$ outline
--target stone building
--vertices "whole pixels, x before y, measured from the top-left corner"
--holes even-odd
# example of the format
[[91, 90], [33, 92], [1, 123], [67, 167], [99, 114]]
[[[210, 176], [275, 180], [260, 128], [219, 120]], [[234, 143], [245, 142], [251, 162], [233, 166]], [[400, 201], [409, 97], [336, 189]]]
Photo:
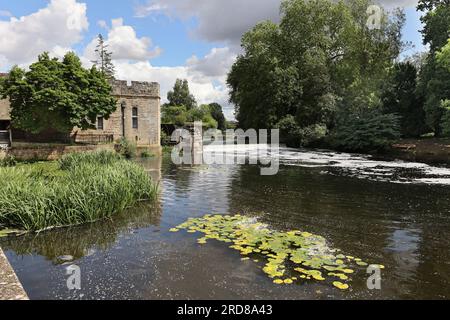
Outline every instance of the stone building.
[[160, 146], [160, 130], [161, 126], [160, 119], [160, 89], [158, 83], [138, 82], [133, 81], [129, 86], [127, 81], [115, 80], [113, 86], [113, 95], [118, 99], [118, 106], [115, 112], [112, 113], [108, 119], [98, 118], [96, 124], [97, 130], [92, 130], [82, 131], [75, 129], [79, 136], [97, 134], [112, 135], [115, 141], [123, 137], [139, 146]]
[[[113, 85], [113, 94], [117, 99], [117, 109], [106, 119], [99, 117], [96, 124], [96, 130], [89, 130], [83, 131], [74, 127], [73, 134], [77, 140], [84, 141], [88, 141], [92, 137], [112, 137], [112, 140], [116, 141], [123, 137], [130, 141], [135, 143], [139, 147], [160, 147], [160, 87], [158, 83], [140, 82], [133, 81], [129, 85], [126, 81], [114, 80]], [[10, 107], [8, 100], [0, 100], [0, 130], [4, 130], [9, 129], [11, 120], [9, 114]]]

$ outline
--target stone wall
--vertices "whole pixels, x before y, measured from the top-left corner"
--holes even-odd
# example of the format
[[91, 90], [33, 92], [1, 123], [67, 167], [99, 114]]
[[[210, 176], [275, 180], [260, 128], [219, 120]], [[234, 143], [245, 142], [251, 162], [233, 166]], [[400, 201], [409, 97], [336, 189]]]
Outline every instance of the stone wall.
[[19, 280], [13, 269], [9, 263], [1, 248], [0, 249], [0, 300], [28, 300], [28, 297]]
[[39, 161], [56, 160], [60, 159], [63, 155], [71, 153], [84, 152], [90, 151], [105, 150], [109, 150], [114, 151], [114, 145], [111, 144], [107, 145], [97, 145], [75, 146], [60, 145], [40, 144], [14, 143], [12, 148], [7, 151], [2, 151], [3, 155], [0, 154], [0, 156], [4, 156], [9, 155], [14, 157], [18, 160], [22, 161], [37, 160]]
[[[126, 81], [114, 80], [113, 85], [113, 95], [117, 98], [118, 102], [116, 111], [111, 114], [108, 120], [104, 119], [103, 130], [92, 130], [82, 131], [76, 128], [73, 131], [79, 135], [87, 135], [112, 134], [115, 140], [120, 139], [123, 135], [123, 131], [125, 131], [125, 137], [130, 141], [135, 143], [139, 146], [160, 146], [160, 87], [158, 83], [154, 82], [140, 82], [132, 81], [129, 85]], [[10, 120], [10, 108], [8, 100], [0, 100], [0, 120]], [[132, 114], [134, 106], [138, 109], [138, 129], [133, 128], [132, 123], [133, 119]], [[124, 129], [122, 123], [122, 117], [124, 124]]]
[[4, 99], [0, 99], [0, 120], [10, 120], [10, 106], [9, 101]]
[[[113, 85], [113, 94], [118, 100], [116, 111], [112, 113], [108, 119], [104, 119], [103, 124], [103, 130], [98, 130], [78, 131], [78, 135], [87, 134], [112, 134], [115, 140], [121, 139], [124, 130], [126, 139], [137, 144], [139, 146], [160, 146], [160, 88], [158, 83], [138, 82], [131, 82], [131, 86], [125, 81], [116, 80]], [[133, 108], [137, 108], [138, 112], [138, 129], [132, 127], [133, 115], [132, 116]], [[124, 129], [122, 125], [122, 116], [125, 127]]]

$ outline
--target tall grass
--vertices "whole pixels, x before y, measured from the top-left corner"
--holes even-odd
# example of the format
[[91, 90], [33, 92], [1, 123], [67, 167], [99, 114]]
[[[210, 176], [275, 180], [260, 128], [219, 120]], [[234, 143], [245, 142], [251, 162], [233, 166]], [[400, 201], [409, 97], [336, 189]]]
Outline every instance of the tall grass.
[[25, 230], [41, 230], [52, 227], [75, 225], [95, 221], [118, 213], [142, 200], [151, 200], [155, 198], [157, 193], [157, 187], [141, 166], [121, 158], [112, 152], [93, 152], [67, 155], [57, 163], [42, 163], [30, 165], [21, 165], [14, 167], [0, 168], [0, 179], [2, 183], [0, 187], [0, 225], [10, 228], [17, 228]]

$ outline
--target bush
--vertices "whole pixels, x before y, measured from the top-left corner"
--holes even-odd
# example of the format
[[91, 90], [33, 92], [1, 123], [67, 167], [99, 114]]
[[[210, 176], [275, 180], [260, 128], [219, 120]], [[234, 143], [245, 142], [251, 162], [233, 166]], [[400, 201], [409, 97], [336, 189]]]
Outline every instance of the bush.
[[345, 119], [341, 120], [328, 138], [329, 144], [334, 148], [346, 151], [357, 152], [376, 151], [380, 151], [388, 147], [394, 141], [400, 138], [400, 124], [399, 117], [393, 114], [382, 114], [377, 111], [366, 112], [362, 115], [358, 115], [350, 116]]
[[155, 157], [155, 155], [148, 151], [143, 151], [141, 154], [141, 158], [150, 158]]
[[17, 165], [17, 161], [14, 156], [8, 155], [5, 158], [1, 159], [0, 160], [0, 167], [11, 167]]
[[293, 147], [295, 148], [303, 146], [308, 146], [316, 142], [324, 137], [327, 133], [327, 129], [325, 125], [314, 125], [302, 128], [298, 125], [295, 119], [292, 115], [288, 115], [279, 122], [277, 126], [280, 130], [280, 136], [281, 142], [286, 144], [289, 147]]
[[157, 193], [157, 187], [142, 167], [119, 157], [112, 153], [95, 152], [76, 154], [66, 156], [59, 162], [52, 162], [21, 165], [11, 168], [0, 168], [0, 178], [4, 182], [0, 191], [0, 225], [11, 228], [34, 231], [55, 227], [74, 225], [95, 221], [118, 213], [142, 200], [154, 199]]
[[125, 138], [121, 138], [116, 146], [116, 151], [121, 155], [128, 159], [132, 158], [136, 156], [136, 151], [137, 147], [136, 144], [129, 141]]
[[444, 100], [441, 105], [444, 110], [441, 122], [442, 134], [446, 137], [450, 137], [450, 100]]
[[166, 132], [162, 130], [161, 133], [161, 145], [164, 146], [171, 145], [171, 136], [169, 136]]

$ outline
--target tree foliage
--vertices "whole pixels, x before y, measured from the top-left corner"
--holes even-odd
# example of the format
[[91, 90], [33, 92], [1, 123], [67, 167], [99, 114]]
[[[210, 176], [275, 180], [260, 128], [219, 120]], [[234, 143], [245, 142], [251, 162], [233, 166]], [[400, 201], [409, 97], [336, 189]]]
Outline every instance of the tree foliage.
[[98, 34], [98, 43], [95, 52], [97, 59], [91, 62], [97, 67], [98, 71], [99, 70], [105, 74], [109, 78], [114, 78], [115, 72], [115, 67], [112, 61], [112, 57], [113, 53], [108, 50], [109, 45], [106, 44], [102, 34]]
[[355, 116], [349, 117], [338, 124], [337, 128], [329, 138], [331, 144], [334, 148], [349, 151], [359, 152], [370, 151], [378, 151], [389, 147], [391, 142], [400, 138], [400, 134], [399, 117], [393, 114], [383, 114], [375, 110], [361, 114], [360, 116]]
[[450, 99], [450, 70], [445, 65], [448, 40], [450, 36], [450, 5], [449, 0], [420, 0], [418, 6], [418, 10], [423, 12], [421, 19], [424, 26], [422, 32], [424, 44], [430, 45], [430, 52], [422, 69], [420, 75], [420, 79], [418, 87], [420, 94], [424, 97], [425, 101], [424, 107], [426, 115], [426, 122], [436, 136], [442, 135], [442, 121], [445, 111], [442, 105], [442, 101]]
[[47, 52], [39, 56], [38, 61], [32, 64], [28, 72], [16, 66], [10, 71], [9, 75], [3, 82], [1, 96], [10, 100], [13, 127], [33, 133], [38, 133], [48, 129], [52, 129], [65, 133], [69, 132], [75, 127], [82, 129], [95, 128], [94, 124], [98, 116], [106, 118], [116, 109], [116, 100], [111, 95], [112, 88], [105, 75], [94, 67], [88, 70], [83, 68], [79, 58], [73, 53], [67, 53], [61, 62], [56, 58], [51, 58]]
[[447, 137], [450, 137], [450, 100], [443, 100], [445, 101], [441, 101], [441, 106], [443, 110], [443, 116], [441, 122], [442, 134]]
[[194, 95], [190, 94], [188, 81], [186, 80], [177, 79], [173, 88], [173, 90], [169, 91], [167, 95], [167, 98], [169, 102], [169, 105], [174, 106], [184, 106], [188, 110], [194, 109], [197, 105]]
[[216, 103], [212, 103], [210, 104], [209, 105], [209, 110], [212, 117], [217, 123], [217, 128], [222, 131], [224, 131], [227, 129], [226, 124], [226, 119], [224, 115], [222, 106], [220, 104]]
[[437, 61], [440, 67], [445, 68], [450, 72], [450, 39], [448, 39], [448, 41], [446, 45], [439, 51], [437, 53]]
[[385, 82], [381, 98], [383, 106], [382, 110], [386, 113], [394, 113], [400, 116], [400, 124], [402, 136], [407, 137], [418, 137], [426, 132], [424, 120], [425, 116], [423, 108], [423, 100], [421, 96], [417, 95], [417, 79], [418, 73], [416, 67], [410, 62], [403, 62], [395, 64]]
[[[281, 5], [281, 23], [264, 22], [257, 25], [243, 36], [242, 41], [243, 52], [232, 67], [227, 80], [230, 89], [230, 100], [236, 107], [236, 113], [240, 126], [244, 128], [272, 128], [278, 125], [292, 124], [292, 118], [300, 129], [322, 128], [314, 131], [326, 132], [333, 127], [340, 114], [356, 113], [362, 110], [380, 106], [380, 88], [392, 63], [402, 49], [401, 30], [404, 23], [404, 14], [399, 10], [390, 18], [386, 15], [382, 16], [380, 30], [370, 30], [367, 25], [368, 16], [366, 12], [372, 1], [366, 0], [332, 1], [326, 0], [286, 0]], [[293, 132], [291, 136], [299, 136], [297, 132]]]

